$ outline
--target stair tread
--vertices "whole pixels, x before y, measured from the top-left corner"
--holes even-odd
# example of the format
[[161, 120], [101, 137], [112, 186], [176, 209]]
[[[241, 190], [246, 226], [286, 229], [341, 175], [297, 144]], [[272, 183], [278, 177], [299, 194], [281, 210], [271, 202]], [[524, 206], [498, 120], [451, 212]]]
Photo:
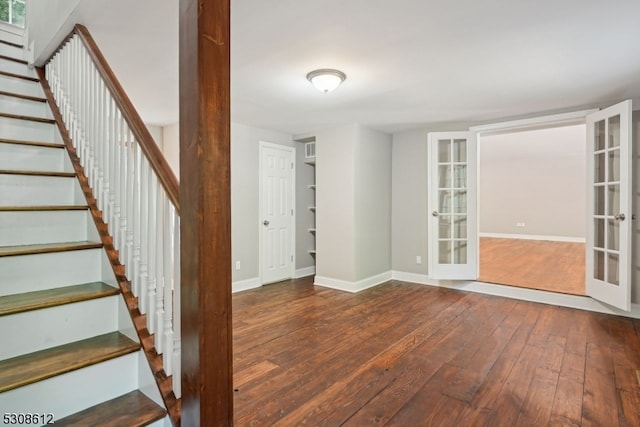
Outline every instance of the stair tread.
[[140, 345], [119, 332], [112, 332], [106, 334], [32, 353], [0, 361], [0, 393], [79, 369], [134, 352], [140, 349]]
[[74, 177], [76, 176], [75, 172], [68, 172], [46, 171], [41, 171], [19, 170], [0, 170], [0, 174], [17, 175], [41, 176], [58, 177]]
[[38, 82], [40, 81], [37, 77], [33, 77], [20, 74], [13, 73], [0, 70], [0, 75], [3, 75], [8, 77], [17, 78], [34, 82]]
[[25, 47], [23, 45], [18, 43], [14, 43], [4, 40], [0, 40], [0, 43], [15, 47], [22, 49]]
[[54, 124], [56, 123], [54, 119], [52, 119], [40, 117], [21, 115], [14, 114], [8, 113], [0, 112], [0, 117], [5, 117], [5, 118], [37, 122], [47, 124]]
[[12, 92], [4, 91], [0, 91], [0, 95], [5, 96], [13, 97], [22, 99], [27, 100], [45, 103], [46, 102], [46, 98], [39, 97], [35, 96], [21, 94]]
[[19, 140], [3, 138], [0, 138], [0, 143], [23, 145], [35, 146], [55, 148], [64, 148], [66, 147], [62, 144], [47, 142], [35, 141]]
[[55, 421], [56, 426], [73, 427], [90, 426], [113, 427], [127, 426], [132, 427], [139, 427], [144, 426], [161, 419], [166, 415], [165, 409], [158, 405], [138, 390], [136, 390], [64, 418]]
[[39, 205], [37, 206], [0, 206], [0, 212], [26, 211], [63, 211], [88, 210], [88, 205]]
[[66, 242], [28, 245], [10, 246], [0, 247], [0, 257], [23, 255], [71, 251], [76, 250], [101, 248], [103, 243], [87, 241], [78, 241], [76, 242]]
[[28, 65], [28, 61], [22, 59], [16, 58], [9, 56], [4, 55], [0, 55], [0, 59], [11, 61], [19, 63], [26, 65]]
[[94, 282], [84, 284], [31, 292], [0, 297], [0, 316], [14, 314], [43, 308], [47, 308], [61, 305], [116, 295], [120, 292], [119, 289], [102, 282]]

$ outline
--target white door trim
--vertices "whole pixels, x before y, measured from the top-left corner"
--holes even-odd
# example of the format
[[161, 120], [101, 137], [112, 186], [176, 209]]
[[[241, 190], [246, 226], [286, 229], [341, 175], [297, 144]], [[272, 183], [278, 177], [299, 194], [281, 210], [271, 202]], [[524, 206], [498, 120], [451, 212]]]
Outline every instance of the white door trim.
[[264, 141], [259, 141], [259, 168], [258, 172], [259, 198], [258, 222], [257, 226], [259, 239], [258, 253], [259, 269], [259, 276], [260, 284], [264, 284], [263, 269], [263, 220], [264, 216], [263, 207], [263, 195], [262, 166], [263, 148], [269, 148], [279, 150], [288, 151], [291, 157], [291, 161], [293, 165], [290, 171], [290, 186], [289, 191], [291, 192], [292, 206], [293, 213], [290, 217], [290, 228], [291, 232], [290, 245], [291, 251], [290, 255], [292, 259], [290, 266], [290, 278], [295, 278], [296, 252], [296, 226], [296, 212], [295, 208], [296, 190], [295, 180], [296, 174], [296, 152], [294, 147], [272, 143]]

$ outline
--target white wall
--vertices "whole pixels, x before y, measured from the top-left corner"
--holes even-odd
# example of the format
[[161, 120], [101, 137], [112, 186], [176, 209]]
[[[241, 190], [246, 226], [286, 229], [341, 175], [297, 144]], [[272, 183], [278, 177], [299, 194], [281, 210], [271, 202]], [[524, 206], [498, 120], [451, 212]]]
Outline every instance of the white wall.
[[633, 237], [631, 258], [632, 268], [631, 282], [632, 284], [632, 301], [636, 303], [640, 303], [640, 111], [634, 111], [632, 120], [633, 132], [633, 158], [632, 173], [634, 174], [633, 195], [633, 213], [637, 216], [633, 223]]
[[[544, 236], [550, 236], [562, 238], [584, 238], [586, 230], [586, 185], [586, 125], [578, 125], [505, 133], [479, 137], [479, 196], [480, 218], [479, 229], [481, 233]], [[524, 227], [515, 226], [519, 222], [524, 223]]]
[[179, 123], [174, 124], [162, 127], [162, 145], [161, 145], [164, 155], [175, 174], [179, 178], [179, 153], [180, 149], [179, 138]]
[[41, 65], [70, 31], [73, 27], [73, 23], [67, 21], [67, 19], [80, 2], [80, 0], [29, 0], [27, 6], [27, 25], [29, 29], [29, 40], [35, 42], [35, 56], [37, 65]]

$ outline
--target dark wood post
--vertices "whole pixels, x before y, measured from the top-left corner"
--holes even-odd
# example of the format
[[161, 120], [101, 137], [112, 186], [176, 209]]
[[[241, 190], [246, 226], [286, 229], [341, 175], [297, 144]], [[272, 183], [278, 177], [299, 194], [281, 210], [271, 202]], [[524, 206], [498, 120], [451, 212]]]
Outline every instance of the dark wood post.
[[180, 193], [181, 217], [182, 403], [182, 427], [233, 425], [231, 291], [230, 167], [230, 0], [180, 0]]

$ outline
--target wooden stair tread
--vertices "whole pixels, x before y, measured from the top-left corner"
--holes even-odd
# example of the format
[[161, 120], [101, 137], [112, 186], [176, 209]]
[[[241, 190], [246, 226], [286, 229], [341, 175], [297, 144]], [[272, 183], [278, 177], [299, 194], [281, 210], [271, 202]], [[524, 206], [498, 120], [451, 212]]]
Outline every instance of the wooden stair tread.
[[21, 145], [36, 146], [42, 147], [59, 148], [64, 148], [66, 147], [62, 144], [46, 142], [34, 141], [19, 140], [3, 138], [0, 138], [0, 143], [13, 144]]
[[20, 63], [26, 65], [28, 65], [28, 61], [22, 59], [16, 58], [9, 56], [4, 55], [0, 55], [0, 59]]
[[56, 177], [67, 177], [71, 178], [76, 176], [75, 172], [68, 172], [46, 171], [12, 170], [0, 170], [0, 174], [15, 175], [41, 176]]
[[20, 44], [11, 42], [4, 40], [0, 40], [0, 43], [15, 47], [22, 49], [24, 48], [24, 46]]
[[35, 211], [69, 211], [84, 210], [88, 210], [88, 205], [43, 205], [39, 206], [0, 206], [0, 212]]
[[52, 307], [66, 304], [90, 300], [119, 294], [119, 289], [101, 282], [94, 282], [84, 284], [31, 292], [0, 297], [0, 316], [25, 312], [33, 310]]
[[28, 354], [0, 361], [0, 393], [102, 362], [137, 351], [141, 346], [119, 332], [110, 333]]
[[45, 103], [46, 99], [45, 98], [28, 95], [21, 94], [17, 93], [4, 91], [0, 91], [0, 95], [5, 96], [13, 97], [22, 99], [27, 100]]
[[96, 426], [107, 427], [119, 427], [123, 426], [132, 427], [139, 427], [144, 426], [161, 419], [165, 417], [166, 413], [165, 409], [158, 405], [138, 390], [129, 393], [61, 419], [55, 421], [55, 426], [74, 427]]
[[37, 122], [47, 124], [54, 124], [56, 123], [54, 119], [53, 119], [38, 117], [31, 116], [19, 115], [8, 113], [0, 112], [0, 117], [4, 117], [6, 118], [20, 120]]
[[15, 78], [32, 81], [33, 82], [37, 82], [41, 81], [36, 77], [34, 77], [18, 74], [12, 73], [0, 70], [0, 75]]
[[43, 244], [12, 246], [6, 246], [0, 247], [0, 257], [37, 254], [72, 251], [77, 250], [101, 248], [103, 243], [87, 241], [79, 241], [77, 242], [51, 243]]

